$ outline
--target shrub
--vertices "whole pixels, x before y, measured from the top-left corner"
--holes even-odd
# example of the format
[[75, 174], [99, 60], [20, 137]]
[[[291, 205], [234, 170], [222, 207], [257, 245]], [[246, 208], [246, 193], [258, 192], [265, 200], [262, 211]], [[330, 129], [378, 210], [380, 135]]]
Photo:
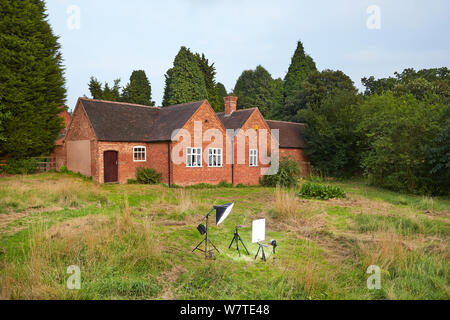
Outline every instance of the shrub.
[[31, 174], [36, 172], [38, 168], [37, 165], [39, 161], [40, 160], [36, 159], [31, 158], [29, 159], [9, 159], [3, 169], [5, 173], [10, 174]]
[[282, 186], [280, 187], [293, 187], [297, 185], [297, 181], [300, 176], [300, 168], [298, 164], [292, 159], [287, 157], [283, 157], [279, 164], [279, 168], [277, 174], [273, 175], [266, 175], [260, 180], [260, 184], [263, 186], [270, 187]]
[[162, 175], [153, 168], [138, 168], [136, 174], [137, 181], [142, 184], [156, 184], [161, 182], [161, 179]]
[[66, 166], [64, 165], [60, 167], [59, 172], [62, 173], [68, 173], [70, 172]]
[[232, 183], [229, 183], [225, 181], [222, 181], [216, 186], [221, 187], [226, 187], [231, 188], [229, 187], [234, 187]]
[[297, 192], [297, 196], [305, 198], [315, 198], [319, 199], [326, 200], [334, 198], [345, 198], [346, 196], [345, 191], [339, 187], [335, 186], [331, 186], [318, 184], [314, 183], [306, 183], [302, 185], [302, 186], [299, 192]]

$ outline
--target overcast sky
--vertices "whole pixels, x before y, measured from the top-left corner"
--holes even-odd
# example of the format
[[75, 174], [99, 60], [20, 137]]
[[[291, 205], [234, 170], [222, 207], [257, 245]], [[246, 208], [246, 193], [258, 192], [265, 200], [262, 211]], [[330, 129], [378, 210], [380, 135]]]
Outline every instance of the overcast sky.
[[[133, 70], [144, 69], [151, 83], [153, 99], [160, 106], [164, 88], [164, 74], [172, 65], [174, 57], [182, 44], [193, 51], [203, 53], [215, 64], [217, 71], [217, 80], [223, 83], [228, 91], [232, 90], [237, 79], [243, 70], [253, 69], [260, 63], [275, 77], [284, 77], [299, 39], [303, 42], [307, 53], [312, 56], [319, 70], [328, 69], [341, 70], [351, 77], [357, 87], [362, 89], [360, 78], [366, 76], [385, 77], [410, 66], [416, 69], [450, 66], [450, 0], [329, 0], [318, 1], [282, 0], [127, 0], [46, 0], [50, 22], [55, 34], [59, 36], [66, 69], [69, 108], [73, 109], [78, 96], [90, 95], [87, 85], [91, 76], [112, 83], [113, 79], [120, 78], [125, 85]], [[381, 19], [377, 19], [376, 11], [368, 10], [373, 4], [379, 9]]]

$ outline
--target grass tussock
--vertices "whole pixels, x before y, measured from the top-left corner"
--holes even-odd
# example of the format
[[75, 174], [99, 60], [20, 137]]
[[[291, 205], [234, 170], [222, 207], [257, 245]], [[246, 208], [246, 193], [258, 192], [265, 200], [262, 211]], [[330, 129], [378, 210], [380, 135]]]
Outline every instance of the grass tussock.
[[298, 217], [298, 200], [294, 192], [278, 187], [276, 187], [275, 192], [275, 205], [274, 209], [278, 216], [285, 218], [290, 218], [290, 219]]

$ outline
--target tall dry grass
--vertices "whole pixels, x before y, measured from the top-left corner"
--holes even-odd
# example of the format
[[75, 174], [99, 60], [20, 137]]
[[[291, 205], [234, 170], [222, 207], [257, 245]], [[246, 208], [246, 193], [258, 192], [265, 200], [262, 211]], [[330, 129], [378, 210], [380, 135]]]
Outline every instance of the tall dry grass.
[[298, 217], [298, 199], [293, 191], [282, 189], [284, 188], [277, 187], [275, 191], [275, 200], [274, 209], [277, 214], [281, 217], [288, 218], [294, 218]]
[[376, 234], [376, 238], [372, 241], [359, 242], [358, 246], [361, 259], [364, 265], [370, 266], [371, 265], [377, 265], [384, 269], [387, 269], [394, 265], [401, 267], [406, 267], [407, 265], [408, 250], [404, 244], [404, 239], [396, 233], [392, 232], [380, 232]]
[[177, 203], [177, 211], [180, 212], [185, 212], [187, 211], [195, 208], [195, 204], [194, 206], [195, 200], [193, 199], [193, 195], [191, 191], [186, 189], [176, 189], [175, 192], [175, 196]]
[[5, 264], [2, 268], [0, 277], [1, 299], [54, 299], [83, 298], [83, 291], [71, 291], [66, 288], [66, 268], [71, 265], [79, 265], [82, 275], [82, 286], [88, 286], [96, 281], [101, 280], [103, 273], [113, 268], [118, 268], [124, 272], [140, 272], [143, 264], [147, 270], [157, 269], [160, 264], [158, 260], [162, 253], [162, 245], [154, 225], [148, 221], [142, 222], [135, 221], [131, 215], [127, 200], [125, 200], [123, 207], [119, 212], [110, 217], [104, 216], [87, 216], [66, 221], [50, 228], [42, 223], [35, 226], [30, 230], [29, 242], [24, 251], [24, 261], [22, 265]]
[[57, 179], [46, 179], [38, 176], [19, 179], [2, 181], [0, 183], [0, 193], [2, 196], [0, 200], [0, 206], [10, 206], [13, 204], [18, 211], [30, 208], [67, 207], [77, 207], [87, 202], [96, 201], [107, 202], [106, 192], [98, 185], [91, 182], [69, 177], [61, 177]]

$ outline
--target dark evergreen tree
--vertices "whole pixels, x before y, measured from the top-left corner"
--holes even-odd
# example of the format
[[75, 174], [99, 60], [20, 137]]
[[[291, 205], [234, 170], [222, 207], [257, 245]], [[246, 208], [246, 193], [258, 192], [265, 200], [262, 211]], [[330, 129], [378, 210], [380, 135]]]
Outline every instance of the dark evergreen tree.
[[122, 96], [122, 101], [126, 102], [139, 104], [151, 106], [155, 106], [155, 102], [151, 100], [151, 86], [149, 81], [144, 70], [134, 70], [130, 77], [130, 80], [126, 87], [123, 89]]
[[5, 121], [2, 125], [4, 138], [0, 143], [0, 154], [7, 154], [15, 158], [37, 156], [48, 153], [53, 149], [55, 141], [62, 127], [62, 121], [58, 116], [61, 106], [65, 101], [66, 93], [61, 54], [58, 39], [53, 33], [48, 22], [44, 1], [34, 0], [17, 1], [13, 0], [0, 0], [1, 7], [0, 34], [0, 121]]
[[307, 145], [306, 152], [315, 168], [324, 174], [335, 176], [343, 176], [355, 174], [359, 171], [360, 157], [361, 151], [359, 143], [362, 139], [361, 134], [357, 132], [357, 127], [361, 117], [359, 105], [361, 97], [345, 90], [338, 90], [332, 95], [326, 95], [322, 100], [320, 104], [311, 104], [305, 109], [298, 110], [301, 118], [307, 125], [304, 135]]
[[121, 90], [120, 83], [120, 79], [115, 79], [112, 87], [110, 87], [108, 83], [105, 83], [105, 85], [103, 91], [103, 99], [109, 101], [121, 101], [121, 97], [120, 90]]
[[91, 95], [93, 99], [103, 99], [103, 90], [102, 85], [96, 78], [92, 77], [90, 79], [89, 85], [88, 85]]
[[91, 78], [88, 86], [93, 99], [97, 99], [111, 101], [121, 101], [121, 96], [120, 89], [121, 91], [120, 83], [120, 79], [115, 79], [112, 88], [106, 81], [104, 87], [96, 78], [92, 77]]
[[298, 99], [301, 105], [307, 106], [312, 105], [320, 105], [324, 99], [335, 94], [336, 91], [345, 91], [353, 95], [357, 95], [358, 91], [353, 82], [348, 76], [341, 71], [327, 70], [319, 72], [318, 71], [311, 73], [303, 83]]
[[204, 54], [199, 54], [195, 54], [198, 61], [199, 66], [204, 76], [204, 79], [208, 95], [208, 100], [213, 109], [217, 112], [221, 110], [221, 105], [219, 99], [218, 92], [215, 79], [216, 73], [215, 66], [214, 68], [214, 63], [210, 64], [209, 63]]
[[302, 83], [306, 80], [309, 75], [317, 70], [314, 60], [309, 55], [305, 54], [304, 48], [302, 42], [299, 41], [295, 52], [293, 56], [287, 73], [284, 79], [284, 114], [286, 120], [292, 120], [296, 115], [299, 109], [305, 108], [300, 99], [300, 93], [302, 89]]
[[217, 93], [218, 93], [218, 97], [220, 104], [220, 110], [218, 111], [224, 111], [224, 97], [228, 96], [228, 94], [225, 87], [222, 83], [218, 82], [216, 85]]
[[207, 99], [208, 94], [203, 73], [200, 68], [196, 57], [190, 50], [183, 46], [175, 57], [173, 67], [166, 72], [165, 79], [165, 88], [162, 106], [166, 106], [200, 100]]
[[263, 116], [267, 117], [271, 114], [272, 110], [278, 108], [278, 104], [281, 99], [281, 92], [279, 89], [280, 80], [274, 80], [271, 75], [266, 69], [259, 65], [255, 70], [245, 70], [238, 79], [235, 86], [233, 93], [239, 98], [237, 108], [242, 109], [253, 107], [258, 107]]

